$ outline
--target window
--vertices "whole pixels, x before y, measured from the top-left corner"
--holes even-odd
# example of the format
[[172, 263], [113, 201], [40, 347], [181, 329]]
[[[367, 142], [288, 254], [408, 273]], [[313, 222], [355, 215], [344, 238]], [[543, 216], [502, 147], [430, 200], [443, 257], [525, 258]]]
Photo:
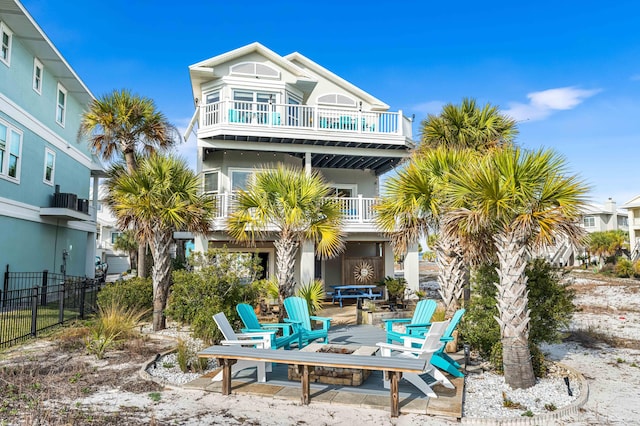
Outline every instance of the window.
[[[241, 91], [237, 90], [233, 94], [235, 113], [230, 118], [229, 122], [235, 122], [248, 123], [252, 122], [259, 124], [267, 124], [269, 117], [268, 112], [270, 108], [270, 104], [277, 101], [277, 94], [265, 92]], [[271, 118], [276, 125], [276, 115]]]
[[348, 96], [340, 94], [328, 94], [326, 95], [322, 95], [317, 98], [317, 103], [322, 104], [338, 106], [342, 106], [355, 107], [357, 102], [352, 98]]
[[65, 121], [66, 112], [67, 96], [67, 90], [60, 84], [58, 84], [58, 90], [56, 112], [56, 122], [64, 127]]
[[55, 160], [55, 152], [47, 148], [45, 150], [44, 173], [44, 179], [43, 177], [44, 182], [52, 186], [54, 182]]
[[268, 65], [260, 63], [252, 62], [246, 62], [234, 65], [230, 68], [231, 74], [247, 76], [258, 78], [272, 78], [276, 79], [280, 77], [279, 71], [275, 69]]
[[19, 179], [20, 171], [22, 134], [15, 129], [10, 127], [2, 122], [0, 122], [0, 177], [8, 177], [16, 180]]
[[43, 70], [43, 66], [41, 62], [36, 58], [34, 58], [33, 82], [33, 89], [39, 94], [41, 94], [42, 86]]
[[330, 184], [331, 191], [333, 197], [349, 197], [349, 198], [357, 196], [357, 184]]
[[10, 65], [11, 52], [12, 40], [12, 32], [3, 24], [5, 23], [0, 22], [0, 43], [1, 41], [0, 50], [0, 60], [8, 66]]
[[205, 104], [209, 104], [216, 103], [220, 101], [220, 92], [218, 91], [214, 92], [213, 92], [205, 94]]
[[204, 172], [204, 192], [209, 193], [217, 193], [219, 186], [219, 174], [216, 170], [215, 172]]
[[583, 222], [584, 226], [588, 228], [595, 227], [595, 217], [593, 216], [586, 216], [583, 218]]
[[239, 170], [230, 170], [231, 180], [231, 191], [244, 190], [247, 188], [251, 178], [255, 172], [253, 169]]
[[115, 244], [116, 240], [124, 233], [120, 232], [112, 232], [111, 235], [111, 243], [114, 244]]
[[628, 217], [618, 217], [618, 226], [627, 227], [628, 227]]

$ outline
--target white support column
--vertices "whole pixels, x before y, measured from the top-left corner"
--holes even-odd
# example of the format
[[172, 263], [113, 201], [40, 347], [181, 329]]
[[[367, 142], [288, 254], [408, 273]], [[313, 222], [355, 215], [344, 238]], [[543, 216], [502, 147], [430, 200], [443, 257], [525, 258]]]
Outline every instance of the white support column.
[[384, 242], [383, 248], [384, 270], [384, 277], [393, 277], [395, 272], [394, 271], [394, 255], [391, 243], [389, 242]]
[[195, 235], [197, 236], [194, 236], [194, 250], [195, 252], [206, 253], [208, 249], [208, 240], [206, 236], [199, 235]]
[[409, 247], [404, 260], [404, 277], [407, 282], [407, 288], [412, 291], [419, 290], [419, 262], [418, 245], [414, 244]]
[[305, 171], [307, 175], [311, 175], [312, 171], [312, 156], [310, 152], [306, 152], [305, 155]]
[[300, 276], [300, 280], [299, 285], [305, 285], [313, 281], [315, 274], [315, 255], [314, 257], [315, 246], [313, 241], [304, 241], [301, 246]]

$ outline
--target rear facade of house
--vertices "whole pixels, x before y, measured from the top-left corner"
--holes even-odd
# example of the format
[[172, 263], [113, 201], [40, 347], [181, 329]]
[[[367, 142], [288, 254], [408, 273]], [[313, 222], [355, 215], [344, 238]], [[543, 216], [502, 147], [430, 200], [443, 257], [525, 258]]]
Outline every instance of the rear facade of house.
[[[273, 275], [275, 266], [274, 233], [250, 248], [233, 242], [225, 231], [225, 220], [233, 209], [237, 191], [244, 188], [257, 171], [280, 164], [298, 167], [308, 173], [318, 170], [332, 189], [332, 196], [339, 200], [345, 216], [346, 250], [336, 258], [320, 261], [315, 255], [315, 247], [310, 241], [301, 244], [296, 263], [296, 283], [305, 284], [314, 279], [322, 279], [329, 292], [332, 285], [359, 284], [358, 269], [364, 267], [376, 272], [367, 280], [375, 281], [394, 274], [394, 256], [388, 239], [376, 228], [374, 207], [379, 196], [382, 176], [396, 167], [414, 145], [412, 138], [412, 122], [399, 111], [390, 111], [388, 105], [298, 53], [282, 56], [257, 43], [249, 45], [195, 64], [189, 68], [196, 110], [191, 125], [197, 124], [198, 170], [202, 177], [204, 191], [216, 197], [217, 215], [207, 236], [195, 237], [195, 251], [224, 246], [231, 251], [246, 252], [259, 256], [266, 275]], [[418, 288], [418, 255], [417, 246], [411, 248], [404, 258], [404, 273], [410, 288]]]
[[60, 273], [63, 267], [68, 275], [93, 277], [96, 233], [95, 213], [89, 200], [92, 177], [102, 174], [101, 165], [93, 159], [85, 141], [77, 142], [77, 135], [82, 111], [92, 99], [91, 93], [22, 5], [15, 0], [0, 0], [0, 199], [0, 266], [15, 272], [40, 272], [44, 270]]

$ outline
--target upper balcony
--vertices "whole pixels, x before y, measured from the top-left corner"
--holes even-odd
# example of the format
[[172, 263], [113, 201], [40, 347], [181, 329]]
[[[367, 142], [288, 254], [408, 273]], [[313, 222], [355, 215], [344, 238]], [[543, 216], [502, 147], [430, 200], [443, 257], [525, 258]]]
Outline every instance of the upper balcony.
[[[338, 203], [343, 214], [344, 228], [345, 232], [379, 232], [375, 222], [375, 211], [374, 206], [378, 203], [378, 198], [370, 198], [360, 196], [356, 197], [330, 197]], [[231, 213], [235, 211], [236, 207], [237, 194], [234, 193], [230, 194], [224, 193], [213, 195], [215, 202], [216, 210], [213, 225], [213, 230], [224, 230], [226, 220]]]
[[235, 139], [246, 141], [254, 137], [261, 142], [279, 142], [290, 139], [290, 143], [307, 143], [311, 141], [333, 141], [336, 146], [384, 148], [406, 148], [412, 144], [412, 121], [402, 115], [402, 111], [396, 112], [386, 112], [364, 111], [355, 108], [347, 109], [332, 108], [310, 105], [283, 104], [260, 102], [245, 102], [230, 100], [225, 100], [200, 106], [198, 138], [203, 139], [210, 138]]

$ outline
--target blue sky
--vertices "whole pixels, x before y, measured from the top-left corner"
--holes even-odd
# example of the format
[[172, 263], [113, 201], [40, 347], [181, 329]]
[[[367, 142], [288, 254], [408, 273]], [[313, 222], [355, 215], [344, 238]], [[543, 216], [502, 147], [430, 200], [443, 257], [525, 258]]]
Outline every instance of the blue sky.
[[[317, 2], [263, 1], [224, 1], [177, 2], [137, 0], [111, 0], [107, 2], [24, 0], [24, 5], [96, 97], [122, 87], [155, 100], [159, 109], [176, 125], [185, 128], [194, 110], [187, 66], [256, 41], [282, 55], [299, 52], [409, 116], [416, 114], [416, 124], [430, 113], [438, 113], [444, 103], [459, 103], [463, 97], [474, 97], [482, 104], [490, 102], [520, 121], [518, 143], [526, 148], [552, 147], [567, 158], [571, 172], [576, 173], [592, 186], [591, 201], [601, 203], [611, 196], [619, 206], [640, 193], [640, 18], [640, 3], [623, 0], [606, 5], [602, 1], [474, 2], [444, 2], [422, 1], [387, 2], [322, 0]], [[193, 163], [195, 156], [195, 138], [191, 138], [179, 151]]]

